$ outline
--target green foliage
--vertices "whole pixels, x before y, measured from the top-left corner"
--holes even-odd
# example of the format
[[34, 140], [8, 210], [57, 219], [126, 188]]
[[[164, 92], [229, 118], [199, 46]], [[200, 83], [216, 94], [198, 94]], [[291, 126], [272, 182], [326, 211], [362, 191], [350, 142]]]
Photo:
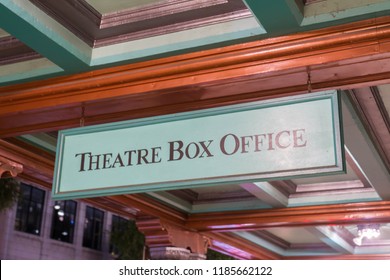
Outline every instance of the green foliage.
[[115, 227], [111, 233], [111, 240], [112, 248], [111, 252], [117, 259], [122, 260], [142, 260], [143, 256], [144, 246], [145, 242], [144, 235], [138, 231], [134, 221], [128, 220]]
[[0, 178], [0, 212], [5, 210], [13, 206], [16, 201], [18, 200], [20, 192], [19, 183], [16, 179], [12, 178]]
[[209, 249], [207, 252], [207, 260], [235, 260], [234, 258], [223, 254]]

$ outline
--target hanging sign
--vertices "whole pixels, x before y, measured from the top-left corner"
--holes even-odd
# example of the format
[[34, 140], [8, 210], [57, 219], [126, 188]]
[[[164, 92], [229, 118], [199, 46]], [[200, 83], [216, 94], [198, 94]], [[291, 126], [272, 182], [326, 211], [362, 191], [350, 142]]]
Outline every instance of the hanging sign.
[[339, 100], [337, 91], [328, 91], [319, 93], [303, 95], [178, 114], [64, 130], [59, 133], [53, 191], [53, 199], [66, 199], [189, 188], [236, 182], [274, 180], [344, 171], [343, 150], [339, 113]]

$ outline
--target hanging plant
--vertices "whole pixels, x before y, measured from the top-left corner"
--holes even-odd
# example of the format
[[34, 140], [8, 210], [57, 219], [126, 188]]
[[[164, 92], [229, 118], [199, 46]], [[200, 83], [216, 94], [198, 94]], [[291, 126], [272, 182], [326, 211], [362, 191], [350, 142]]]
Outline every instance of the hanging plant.
[[18, 200], [20, 192], [20, 183], [16, 179], [11, 177], [12, 178], [0, 178], [0, 212], [13, 206], [16, 201]]
[[142, 260], [143, 256], [143, 252], [145, 244], [145, 239], [143, 234], [139, 232], [134, 221], [128, 220], [123, 223], [119, 226], [115, 228], [111, 233], [111, 243], [113, 247], [111, 253], [116, 259], [123, 260]]

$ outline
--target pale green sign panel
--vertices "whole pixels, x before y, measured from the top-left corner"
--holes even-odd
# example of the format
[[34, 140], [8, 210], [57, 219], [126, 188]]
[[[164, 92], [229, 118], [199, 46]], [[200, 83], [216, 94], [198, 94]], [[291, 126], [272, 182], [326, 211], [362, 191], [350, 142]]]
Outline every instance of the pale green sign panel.
[[318, 93], [217, 108], [186, 113], [65, 130], [59, 133], [53, 193], [54, 199], [65, 199], [189, 188], [235, 182], [270, 180], [339, 172], [344, 171], [343, 152], [339, 112], [339, 99], [336, 90]]

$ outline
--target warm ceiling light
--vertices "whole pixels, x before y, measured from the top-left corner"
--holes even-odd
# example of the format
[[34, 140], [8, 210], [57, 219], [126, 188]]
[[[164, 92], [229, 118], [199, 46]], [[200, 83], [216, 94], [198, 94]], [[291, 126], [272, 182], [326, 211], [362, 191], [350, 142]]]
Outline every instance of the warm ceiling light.
[[370, 239], [374, 238], [378, 238], [380, 235], [380, 228], [379, 224], [371, 224], [367, 225], [358, 225], [358, 233], [357, 231], [358, 237], [354, 238], [353, 240], [356, 245], [361, 246], [362, 244], [362, 240], [365, 238]]
[[358, 225], [358, 236], [362, 238], [369, 238], [367, 239], [375, 238], [379, 237], [380, 233], [379, 225], [377, 224], [373, 224], [375, 225]]

